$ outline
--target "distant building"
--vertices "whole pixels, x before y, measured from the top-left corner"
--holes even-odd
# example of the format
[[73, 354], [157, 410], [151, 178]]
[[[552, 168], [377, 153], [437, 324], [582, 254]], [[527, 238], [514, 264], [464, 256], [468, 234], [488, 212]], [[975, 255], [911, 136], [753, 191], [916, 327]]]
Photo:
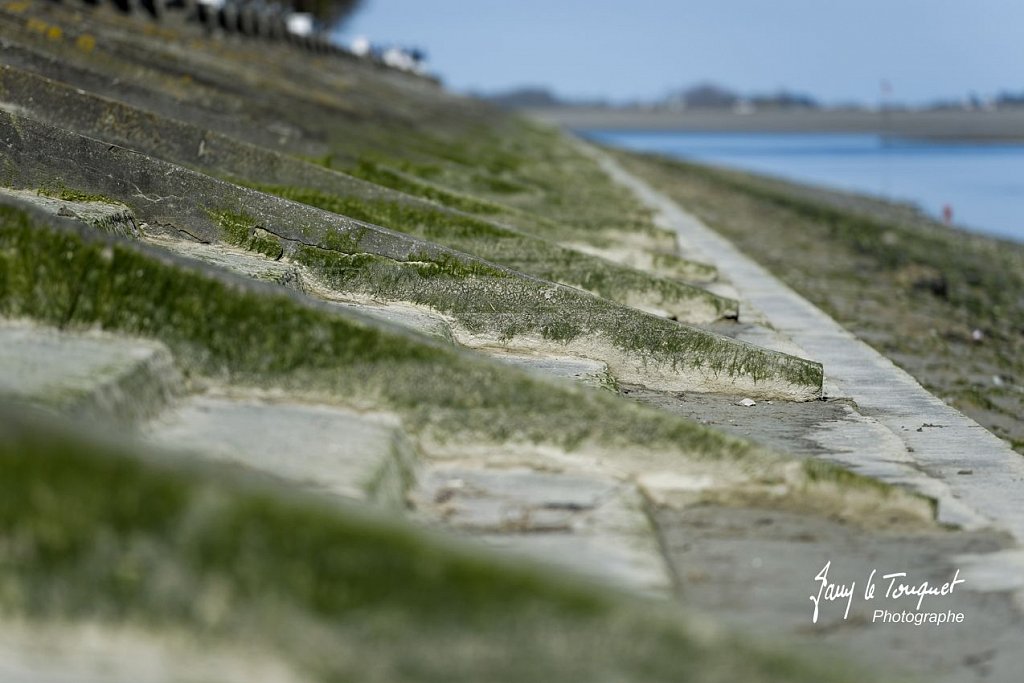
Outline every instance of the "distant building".
[[313, 34], [314, 30], [314, 18], [312, 14], [305, 12], [292, 12], [287, 15], [286, 20], [286, 26], [289, 33], [299, 36], [309, 36]]

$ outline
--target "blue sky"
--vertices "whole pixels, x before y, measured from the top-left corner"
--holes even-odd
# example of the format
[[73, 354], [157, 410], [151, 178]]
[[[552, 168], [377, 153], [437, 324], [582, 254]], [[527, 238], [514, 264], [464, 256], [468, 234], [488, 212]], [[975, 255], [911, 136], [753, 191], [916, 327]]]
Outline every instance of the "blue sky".
[[459, 0], [365, 0], [365, 8], [342, 30], [343, 39], [362, 33], [375, 43], [420, 46], [428, 50], [431, 67], [454, 89], [496, 90], [521, 85], [543, 85], [573, 97], [650, 98], [699, 81], [712, 80], [743, 92], [770, 91], [783, 87], [809, 93], [831, 103], [849, 101], [876, 102], [883, 78], [892, 83], [895, 98], [914, 103], [975, 92], [985, 95], [1007, 88], [1024, 92], [1024, 0]]

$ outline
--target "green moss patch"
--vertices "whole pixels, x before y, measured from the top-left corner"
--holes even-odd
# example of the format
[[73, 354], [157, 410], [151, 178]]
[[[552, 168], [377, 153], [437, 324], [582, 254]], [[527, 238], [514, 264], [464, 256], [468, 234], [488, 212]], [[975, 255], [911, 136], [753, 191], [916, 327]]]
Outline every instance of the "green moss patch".
[[102, 194], [90, 193], [57, 184], [53, 186], [41, 188], [36, 191], [40, 196], [44, 196], [71, 202], [96, 202], [120, 206], [123, 204]]
[[[654, 225], [651, 212], [626, 189], [618, 185], [561, 133], [518, 120], [503, 120], [499, 124], [467, 126], [454, 134], [442, 136], [422, 131], [393, 130], [386, 149], [375, 151], [372, 161], [353, 165], [345, 170], [359, 177], [455, 208], [483, 216], [497, 216], [522, 230], [557, 242], [581, 242], [607, 246], [625, 236], [634, 240], [640, 237], [663, 250], [675, 251], [675, 235]], [[485, 207], [469, 205], [460, 200], [467, 195], [484, 200]]]
[[283, 254], [283, 247], [280, 239], [260, 228], [257, 222], [252, 217], [238, 213], [223, 211], [211, 213], [211, 217], [222, 229], [225, 241], [236, 246], [260, 253], [273, 259], [279, 259]]

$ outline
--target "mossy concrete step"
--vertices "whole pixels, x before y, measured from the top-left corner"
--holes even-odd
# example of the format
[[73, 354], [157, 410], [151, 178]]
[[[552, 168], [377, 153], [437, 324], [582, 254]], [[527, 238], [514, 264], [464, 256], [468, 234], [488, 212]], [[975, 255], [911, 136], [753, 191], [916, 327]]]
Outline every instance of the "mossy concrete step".
[[497, 547], [533, 558], [549, 564], [641, 593], [664, 596], [673, 590], [667, 563], [659, 548], [656, 533], [645, 511], [643, 499], [631, 484], [592, 474], [540, 471], [522, 467], [492, 468], [470, 463], [433, 465], [423, 476], [412, 497], [420, 513]]
[[446, 248], [300, 204], [238, 187], [177, 166], [4, 112], [0, 116], [0, 144], [9, 183], [23, 189], [53, 186], [59, 179], [80, 191], [109, 197], [128, 204], [148, 228], [212, 243], [235, 244], [264, 254], [271, 260], [287, 259], [308, 269], [328, 288], [428, 306], [457, 320], [459, 341], [469, 346], [560, 350], [606, 362], [616, 379], [671, 390], [735, 391], [761, 396], [809, 400], [820, 395], [822, 376], [819, 364], [766, 350], [649, 315], [570, 288], [546, 282]]
[[417, 451], [432, 459], [477, 458], [489, 463], [553, 465], [565, 461], [624, 480], [654, 470], [704, 478], [699, 495], [712, 500], [783, 501], [790, 507], [812, 506], [843, 518], [858, 518], [870, 509], [897, 518], [930, 519], [931, 509], [926, 502], [818, 463], [795, 463], [666, 413], [630, 404], [608, 393], [547, 381], [384, 322], [356, 314], [283, 287], [248, 279], [136, 242], [112, 236], [25, 204], [20, 210], [0, 205], [0, 271], [6, 275], [0, 294], [0, 314], [79, 329], [96, 328], [164, 341], [188, 376], [243, 388], [278, 388], [301, 400], [397, 414], [416, 441]]
[[[155, 670], [158, 680], [291, 681], [365, 680], [369, 670], [378, 681], [496, 682], [598, 680], [612, 672], [623, 683], [701, 680], [789, 683], [881, 680], [830, 662], [814, 664], [809, 650], [797, 654], [714, 628], [699, 617], [649, 600], [640, 601], [574, 576], [517, 563], [369, 508], [299, 494], [291, 488], [241, 475], [233, 468], [157, 456], [139, 445], [95, 441], [51, 423], [35, 424], [15, 418], [8, 406], [0, 405], [0, 492], [3, 535], [29, 551], [7, 553], [0, 567], [5, 596], [0, 639], [29, 649], [0, 647], [0, 672], [32, 672], [33, 680], [82, 680], [83, 673], [102, 670], [104, 679], [133, 680]], [[23, 665], [42, 650], [31, 643], [45, 643], [49, 664], [39, 669]], [[102, 641], [92, 652], [109, 670], [80, 655], [88, 636]], [[147, 667], [126, 666], [122, 659], [145, 655]], [[239, 667], [238, 658], [267, 668]], [[28, 637], [15, 638], [18, 627], [29, 630]], [[147, 646], [156, 640], [168, 649]]]
[[236, 463], [280, 477], [302, 488], [367, 501], [396, 510], [405, 509], [405, 493], [415, 476], [416, 453], [401, 427], [394, 418], [360, 414], [330, 406], [292, 403], [285, 400], [225, 395], [198, 395], [164, 413], [142, 428], [144, 438], [159, 446], [192, 452], [205, 457]]
[[654, 276], [523, 233], [494, 221], [479, 218], [394, 190], [163, 116], [120, 103], [5, 65], [0, 68], [0, 92], [4, 92], [4, 107], [13, 107], [47, 123], [216, 174], [243, 179], [282, 196], [421, 237], [545, 279], [585, 289], [615, 301], [687, 322], [702, 323], [739, 314], [736, 302], [672, 279]]
[[[125, 224], [133, 227], [134, 235], [145, 236], [147, 240], [187, 257], [252, 278], [280, 284], [306, 293], [309, 289], [300, 269], [283, 262], [270, 260], [242, 249], [145, 235], [135, 227], [134, 216], [124, 205], [104, 201], [78, 202], [28, 191], [0, 188], [0, 195], [31, 204], [54, 215], [82, 220], [113, 234], [123, 235], [122, 231], [110, 228], [110, 218], [125, 219]], [[482, 349], [498, 360], [545, 376], [571, 379], [599, 387], [614, 388], [615, 380], [605, 363], [589, 359], [556, 355], [514, 354], [494, 349]], [[391, 323], [452, 343], [456, 343], [447, 317], [423, 307], [400, 303], [385, 304], [362, 296], [359, 300], [332, 300], [333, 305]], [[74, 196], [65, 190], [65, 196]]]
[[184, 392], [183, 381], [168, 350], [160, 343], [97, 333], [68, 332], [0, 318], [0, 395], [27, 404], [58, 412], [86, 422], [102, 422], [127, 426], [158, 413], [176, 396]]
[[[146, 236], [149, 241], [188, 257], [256, 279], [281, 284], [303, 292], [308, 290], [300, 269], [286, 263], [266, 259], [245, 250], [195, 242], [162, 239], [158, 236]], [[113, 234], [124, 235], [124, 231], [111, 227], [112, 224], [132, 227], [132, 236], [143, 236], [134, 223], [134, 215], [124, 205], [103, 201], [73, 201], [29, 191], [0, 188], [0, 195], [32, 204], [54, 215], [81, 220]], [[425, 308], [401, 303], [383, 304], [364, 297], [358, 301], [331, 301], [336, 306], [410, 329], [455, 344], [450, 324], [444, 316]], [[583, 358], [540, 355], [517, 355], [496, 351], [492, 355], [495, 359], [547, 376], [573, 379], [597, 386], [610, 387], [615, 383], [604, 363]], [[79, 197], [65, 191], [65, 196]]]

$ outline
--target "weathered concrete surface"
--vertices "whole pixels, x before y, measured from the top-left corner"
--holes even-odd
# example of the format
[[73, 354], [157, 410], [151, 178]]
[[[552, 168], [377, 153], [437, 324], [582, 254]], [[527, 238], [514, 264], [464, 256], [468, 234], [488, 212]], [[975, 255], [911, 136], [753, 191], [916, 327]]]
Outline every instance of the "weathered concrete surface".
[[[902, 445], [911, 466], [950, 491], [938, 499], [940, 520], [976, 527], [987, 520], [1010, 532], [1018, 542], [1024, 542], [1024, 508], [1019, 501], [1024, 488], [1024, 460], [1008, 445], [922, 388], [918, 382], [783, 284], [679, 206], [627, 172], [607, 156], [587, 146], [608, 172], [632, 189], [659, 214], [660, 223], [676, 230], [687, 250], [716, 265], [724, 276], [728, 277], [742, 297], [809, 356], [822, 362], [826, 371], [826, 394], [852, 398], [861, 413], [883, 425]], [[864, 459], [882, 462], [891, 455], [879, 441], [877, 432], [867, 431], [860, 437], [845, 438], [846, 461], [853, 462]], [[924, 493], [933, 486], [916, 476]]]
[[57, 196], [49, 195], [43, 190], [17, 190], [0, 186], [0, 194], [25, 202], [29, 202], [54, 215], [82, 221], [106, 232], [128, 238], [138, 238], [140, 233], [132, 212], [127, 206], [119, 203], [78, 198], [71, 200], [60, 198], [61, 189], [52, 190]]
[[540, 375], [576, 380], [589, 385], [608, 387], [614, 382], [605, 363], [583, 358], [551, 356], [517, 355], [502, 353], [494, 353], [491, 358], [521, 368]]
[[171, 399], [183, 392], [183, 380], [175, 367], [170, 353], [162, 344], [99, 333], [64, 332], [31, 324], [0, 319], [0, 395], [67, 415], [80, 420], [129, 426], [162, 410]]
[[915, 491], [940, 503], [942, 522], [973, 528], [986, 525], [988, 520], [978, 512], [957, 499], [946, 482], [922, 472], [901, 440], [880, 422], [859, 412], [855, 403], [848, 399], [836, 399], [800, 404], [783, 401], [757, 401], [753, 407], [742, 406], [740, 396], [657, 392], [641, 387], [620, 388], [630, 399], [660, 408], [798, 457], [814, 457], [838, 464], [856, 473]]
[[306, 285], [298, 268], [292, 264], [262, 257], [250, 251], [228, 245], [212, 245], [207, 243], [169, 238], [164, 235], [151, 233], [143, 229], [140, 234], [146, 242], [190, 259], [196, 260], [252, 279], [279, 284], [299, 292], [306, 293]]
[[[162, 247], [161, 240], [124, 240], [103, 234], [76, 217], [62, 216], [39, 205], [37, 196], [33, 193], [0, 192], [0, 204], [23, 212], [44, 229], [66, 234], [91, 244], [101, 244], [138, 253], [147, 259], [219, 282], [235, 291], [243, 291], [259, 296], [283, 297], [293, 304], [303, 307], [333, 313], [357, 324], [383, 329], [390, 335], [409, 336], [409, 326], [397, 325], [378, 316], [370, 316], [359, 310], [347, 309], [305, 294], [302, 286], [284, 286], [274, 277], [255, 277], [245, 269], [253, 267], [251, 253], [224, 249], [213, 258], [200, 242], [184, 243], [196, 251], [184, 248], [180, 252]], [[260, 273], [283, 276], [289, 270], [275, 267], [278, 263], [270, 259], [258, 259], [263, 268]], [[422, 336], [417, 336], [416, 341], [421, 344], [440, 343]], [[240, 255], [245, 258], [233, 258]]]
[[[302, 499], [289, 489], [307, 487], [347, 496], [376, 498], [401, 507], [409, 476], [392, 452], [402, 438], [395, 423], [387, 423], [381, 432], [364, 424], [365, 415], [341, 412], [327, 405], [300, 403], [293, 391], [312, 401], [394, 411], [403, 416], [424, 453], [437, 458], [418, 503], [426, 515], [436, 514], [464, 532], [502, 546], [513, 548], [606, 580], [605, 593], [619, 585], [663, 596], [674, 584], [648, 513], [648, 501], [637, 491], [636, 480], [652, 469], [680, 480], [687, 477], [720, 486], [725, 497], [734, 483], [745, 495], [755, 489], [766, 497], [792, 495], [791, 502], [808, 510], [807, 496], [838, 515], [855, 516], [861, 509], [847, 504], [847, 492], [885, 510], [886, 515], [892, 510], [890, 492], [849, 480], [844, 474], [803, 467], [802, 463], [776, 461], [772, 454], [751, 450], [749, 461], [738, 443], [657, 411], [642, 409], [602, 392], [588, 391], [553, 382], [540, 382], [520, 372], [475, 359], [471, 353], [450, 348], [430, 339], [422, 342], [407, 332], [394, 333], [399, 326], [367, 321], [375, 333], [361, 348], [346, 341], [361, 337], [359, 326], [333, 327], [320, 316], [295, 316], [291, 303], [298, 302], [349, 320], [366, 319], [352, 314], [353, 309], [374, 307], [352, 295], [347, 303], [328, 296], [313, 302], [313, 295], [321, 293], [323, 286], [290, 260], [290, 248], [313, 246], [303, 240], [320, 239], [317, 249], [349, 253], [327, 242], [336, 237], [362, 239], [368, 226], [348, 222], [258, 193], [245, 191], [172, 165], [152, 163], [105, 143], [65, 135], [66, 146], [51, 144], [50, 157], [58, 150], [80, 166], [69, 175], [84, 180], [83, 190], [112, 195], [138, 209], [142, 231], [161, 233], [160, 237], [192, 237], [177, 244], [176, 254], [205, 261], [206, 265], [190, 263], [164, 251], [155, 259], [181, 266], [181, 272], [151, 267], [151, 260], [136, 258], [141, 252], [150, 256], [157, 251], [153, 234], [142, 234], [146, 242], [123, 245], [118, 241], [90, 236], [80, 240], [43, 240], [43, 230], [19, 228], [16, 219], [3, 231], [29, 255], [33, 243], [57, 245], [36, 261], [51, 268], [18, 268], [19, 261], [1, 253], [18, 277], [16, 298], [31, 302], [33, 284], [40, 291], [49, 279], [65, 287], [51, 296], [57, 311], [68, 308], [66, 299], [101, 299], [106, 290], [81, 286], [87, 274], [104, 284], [120, 276], [120, 282], [140, 282], [141, 274], [132, 280], [132, 270], [103, 269], [102, 263], [116, 250], [118, 264], [123, 256], [164, 288], [117, 290], [115, 302], [140, 303], [142, 321], [80, 314], [78, 324], [105, 324], [122, 329], [141, 329], [167, 341], [176, 354], [213, 357], [213, 362], [182, 367], [199, 368], [197, 382], [237, 381], [247, 387], [273, 385], [277, 375], [298, 367], [291, 384], [281, 383], [281, 395], [248, 394], [239, 388], [193, 397], [156, 420], [143, 430], [162, 445], [188, 449], [262, 470], [285, 480], [281, 495]], [[337, 567], [353, 571], [348, 580], [378, 572], [364, 570], [346, 556], [347, 544], [330, 535], [324, 542], [335, 547], [301, 546], [304, 552], [288, 553], [309, 536], [289, 533], [293, 525], [279, 525], [283, 543], [274, 554], [256, 549], [249, 561], [288, 560], [281, 572], [270, 572], [266, 581], [246, 584], [271, 590], [253, 590], [252, 601], [267, 597], [267, 603], [257, 603], [253, 614], [230, 610], [239, 623], [268, 613], [270, 622], [294, 609], [276, 590], [291, 581], [300, 597], [311, 597], [321, 627], [345, 622], [352, 610], [322, 611], [334, 596], [371, 594], [376, 587], [353, 590]], [[370, 623], [357, 618], [354, 629], [363, 629], [381, 614], [391, 635], [402, 636], [401, 611], [410, 606], [423, 606], [424, 620], [413, 625], [414, 642], [384, 639], [381, 658], [371, 654], [365, 659], [391, 664], [387, 651], [392, 648], [403, 658], [399, 667], [414, 661], [416, 644], [435, 633], [428, 627], [452, 608], [461, 608], [462, 575], [469, 578], [468, 585], [477, 586], [475, 599], [506, 598], [504, 590], [487, 589], [486, 573], [475, 574], [487, 567], [471, 557], [472, 573], [452, 575], [450, 566], [438, 562], [444, 555], [428, 546], [426, 552], [412, 560], [411, 583], [390, 575], [405, 559], [385, 556], [382, 580], [404, 583], [411, 600], [386, 589], [380, 592], [393, 601], [386, 611], [375, 611], [373, 602], [366, 607]], [[114, 39], [108, 52], [102, 35], [103, 49], [127, 73], [142, 63], [166, 76], [155, 83], [177, 91], [173, 79], [187, 73], [205, 58], [185, 55], [180, 63], [172, 50], [147, 52], [144, 39]], [[535, 303], [550, 302], [549, 319], [555, 325], [571, 315], [587, 317], [595, 312], [580, 303], [593, 300], [543, 283], [532, 282], [538, 287], [500, 311], [499, 317], [513, 322]], [[221, 210], [248, 211], [255, 205], [260, 223], [244, 226], [246, 238], [285, 242], [278, 251], [260, 256], [225, 240], [209, 219], [209, 212]], [[512, 639], [484, 643], [461, 639], [453, 650], [469, 656], [483, 651], [483, 658], [494, 658], [488, 651], [494, 644], [513, 655], [523, 652], [514, 639], [525, 633], [537, 637], [538, 630], [514, 613], [523, 602], [517, 599], [510, 604], [477, 621], [482, 626], [490, 618], [499, 624], [516, 623]], [[396, 251], [388, 259], [409, 264], [406, 274], [439, 255], [438, 262], [458, 255], [431, 245], [424, 247], [401, 236], [371, 229], [370, 238]], [[545, 373], [588, 377], [607, 372], [612, 363], [566, 358], [577, 349], [559, 348], [559, 359], [544, 358], [542, 353], [519, 361]], [[189, 310], [170, 305], [191, 295], [174, 284], [198, 271], [211, 272], [229, 269], [238, 274], [291, 286], [292, 291], [219, 273], [216, 278], [232, 287], [203, 289], [200, 277], [188, 280], [196, 291], [213, 292], [212, 296], [198, 297]], [[210, 78], [195, 88], [212, 95], [221, 90], [231, 94], [255, 88], [242, 77], [233, 82], [231, 68], [208, 55]], [[287, 108], [285, 95], [296, 94], [296, 110], [284, 123], [301, 119], [314, 99], [317, 86], [302, 85], [272, 94], [257, 92], [255, 108], [277, 101], [276, 109]], [[254, 566], [235, 568], [230, 561], [200, 579], [207, 583], [253, 576]], [[434, 579], [447, 575], [456, 577], [454, 590], [447, 596], [429, 590], [417, 596], [419, 577]], [[451, 286], [458, 295], [498, 314], [487, 289]], [[4, 170], [13, 181], [33, 178], [31, 164], [19, 164], [30, 156], [10, 155]], [[590, 659], [566, 655], [566, 644], [584, 623], [578, 619], [571, 629], [553, 633], [555, 655], [573, 660]], [[604, 637], [598, 650], [619, 646], [634, 651], [638, 642], [645, 646], [661, 641], [656, 638]], [[188, 327], [195, 319], [227, 321], [214, 331], [220, 345], [208, 345], [202, 333]], [[339, 111], [350, 92], [340, 80], [323, 84], [326, 99]], [[651, 318], [624, 314], [607, 318], [609, 331], [627, 330]], [[493, 329], [478, 335], [488, 352], [506, 353], [509, 345]], [[648, 372], [659, 360], [630, 347], [617, 350]], [[740, 356], [752, 347], [711, 335], [697, 334], [700, 340], [721, 342], [728, 353]], [[927, 506], [914, 498], [915, 524], [931, 527]], [[89, 605], [91, 585], [81, 571], [69, 572], [69, 580], [84, 585], [83, 601]], [[345, 638], [327, 631], [327, 654], [341, 649], [344, 659]], [[82, 278], [66, 277], [64, 254], [70, 263], [76, 249], [85, 256], [74, 263]], [[397, 321], [416, 330], [430, 323], [429, 313], [416, 321], [409, 315]], [[230, 96], [222, 98], [213, 97], [205, 105], [214, 110], [219, 103], [243, 104], [246, 98]], [[16, 134], [32, 133], [33, 121], [14, 117]], [[155, 560], [158, 567], [173, 567], [174, 547]], [[666, 336], [644, 339], [646, 351], [674, 338], [667, 332]], [[243, 112], [223, 112], [225, 120], [238, 113], [238, 125], [244, 126], [261, 118], [246, 119]], [[516, 419], [517, 402], [534, 406], [525, 419]], [[199, 490], [216, 491], [221, 480], [196, 482]], [[176, 224], [184, 210], [198, 231]], [[318, 523], [330, 528], [329, 513], [312, 519], [312, 532]], [[702, 388], [737, 387], [725, 377], [721, 384], [701, 383]], [[650, 674], [655, 658], [642, 656], [642, 668]], [[212, 539], [214, 547], [229, 546], [236, 538]], [[187, 537], [195, 527], [192, 514], [185, 514]], [[451, 654], [447, 648], [430, 646], [440, 659]], [[48, 571], [34, 573], [47, 591]], [[664, 325], [658, 329], [679, 334], [680, 326]], [[355, 251], [356, 256], [382, 255], [369, 249]], [[557, 334], [540, 340], [557, 348]], [[275, 345], [258, 343], [264, 333], [275, 340]], [[260, 315], [247, 315], [242, 304], [250, 304]], [[702, 641], [698, 660], [706, 656], [709, 644]], [[741, 356], [737, 362], [740, 373], [750, 369]], [[229, 480], [232, 468], [213, 469]], [[102, 573], [114, 563], [94, 561]], [[315, 650], [317, 666], [330, 659]], [[735, 656], [736, 647], [725, 656], [744, 663], [746, 658]], [[818, 391], [820, 375], [806, 383]], [[254, 302], [253, 292], [267, 293], [267, 298]], [[230, 493], [221, 493], [219, 503], [228, 504]], [[281, 623], [269, 623], [270, 630], [285, 630]], [[378, 124], [377, 110], [365, 118]], [[602, 674], [622, 671], [616, 667], [606, 667]], [[48, 168], [42, 160], [38, 166], [52, 173], [52, 159]], [[448, 447], [431, 450], [435, 440]], [[565, 680], [571, 676], [552, 675], [550, 680]], [[521, 334], [535, 344], [538, 335]], [[645, 613], [640, 621], [658, 623]], [[244, 521], [259, 524], [260, 514]], [[44, 306], [24, 307], [36, 314]], [[197, 156], [203, 151], [203, 138], [199, 138]], [[699, 353], [714, 353], [717, 349], [704, 347]], [[527, 669], [534, 665], [532, 657], [525, 657]], [[539, 609], [547, 609], [547, 601], [537, 601]], [[115, 556], [121, 549], [115, 546], [107, 551]], [[455, 637], [467, 620], [459, 620]], [[387, 311], [393, 301], [376, 307]], [[310, 132], [329, 118], [321, 117]], [[236, 204], [224, 207], [225, 196]], [[410, 107], [413, 118], [423, 113]], [[690, 658], [679, 658], [686, 669]], [[243, 625], [243, 632], [260, 627]], [[579, 436], [581, 424], [589, 434]], [[752, 676], [737, 676], [736, 680], [750, 680]], [[204, 306], [210, 300], [223, 306]], [[144, 587], [142, 600], [150, 598]], [[88, 480], [77, 478], [79, 487]], [[95, 246], [104, 243], [106, 252]], [[374, 558], [383, 556], [371, 549]], [[477, 260], [473, 264], [491, 267]], [[644, 633], [634, 629], [627, 634]]]
[[490, 544], [550, 564], [642, 593], [663, 596], [672, 590], [672, 581], [643, 500], [633, 485], [593, 474], [567, 471], [541, 471], [525, 467], [489, 468], [471, 463], [435, 465], [429, 469], [413, 496], [422, 515], [472, 535]]
[[304, 488], [347, 497], [366, 500], [397, 510], [405, 509], [405, 491], [414, 478], [415, 458], [413, 449], [396, 420], [382, 416], [362, 415], [332, 407], [241, 397], [200, 395], [165, 413], [143, 428], [145, 438], [165, 448], [190, 451], [205, 457], [234, 462], [287, 479]]

